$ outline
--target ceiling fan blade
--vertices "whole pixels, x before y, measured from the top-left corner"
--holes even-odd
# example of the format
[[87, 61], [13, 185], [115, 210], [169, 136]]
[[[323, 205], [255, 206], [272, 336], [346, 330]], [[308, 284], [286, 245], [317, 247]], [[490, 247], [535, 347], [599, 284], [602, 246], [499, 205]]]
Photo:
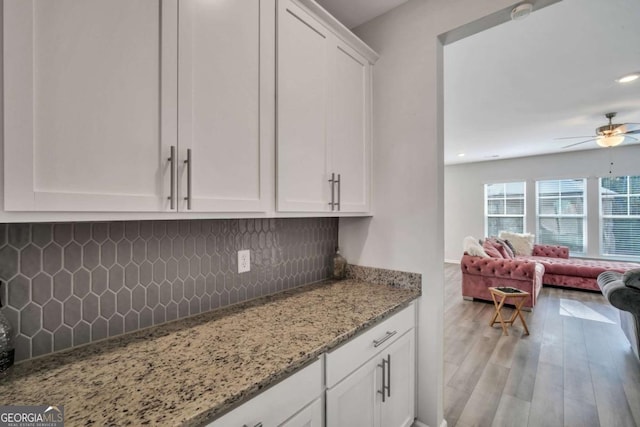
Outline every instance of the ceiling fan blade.
[[568, 148], [582, 144], [593, 141], [597, 140], [597, 138], [593, 138], [588, 140], [587, 140], [572, 144], [562, 147], [562, 149], [564, 149]]
[[582, 138], [596, 138], [596, 136], [592, 135], [588, 136], [578, 136], [564, 137], [560, 137], [552, 138], [555, 140], [575, 139]]
[[635, 129], [637, 130], [631, 130], [624, 133], [623, 135], [637, 134], [640, 133], [640, 129]]

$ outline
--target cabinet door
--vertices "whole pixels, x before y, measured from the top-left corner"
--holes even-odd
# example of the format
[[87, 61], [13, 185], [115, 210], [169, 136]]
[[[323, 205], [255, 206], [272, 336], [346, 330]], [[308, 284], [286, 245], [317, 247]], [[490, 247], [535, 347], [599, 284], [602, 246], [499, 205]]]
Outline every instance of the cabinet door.
[[177, 66], [177, 0], [92, 0], [5, 0], [4, 5], [4, 133], [5, 210], [25, 211], [169, 211], [170, 165], [168, 161], [171, 146], [176, 144]]
[[382, 426], [389, 427], [408, 427], [412, 425], [414, 421], [415, 415], [414, 407], [415, 403], [415, 352], [414, 348], [415, 340], [415, 330], [412, 329], [390, 346], [382, 353], [383, 357], [390, 356], [390, 365], [388, 378], [389, 389], [388, 396], [382, 404], [381, 414]]
[[326, 420], [327, 427], [380, 427], [380, 410], [381, 394], [377, 391], [381, 389], [381, 370], [382, 358], [375, 357], [335, 386], [327, 391]]
[[[261, 107], [261, 94], [265, 104], [270, 101], [267, 92], [270, 82], [261, 79], [261, 49], [269, 49], [261, 35], [274, 30], [275, 4], [269, 1], [201, 0], [181, 0], [179, 8], [179, 151], [180, 211], [265, 211], [267, 170], [265, 163], [267, 151], [261, 130], [261, 121], [274, 120]], [[185, 163], [187, 150], [191, 150], [191, 208], [187, 206], [189, 168]], [[270, 15], [271, 20], [262, 19]]]
[[339, 210], [343, 212], [365, 212], [369, 210], [370, 188], [370, 165], [371, 161], [370, 136], [370, 96], [371, 92], [370, 81], [371, 68], [368, 61], [347, 45], [338, 41], [333, 47], [331, 58], [332, 65], [330, 114], [329, 133], [332, 172], [340, 175], [339, 192], [336, 196], [340, 203]]
[[281, 427], [322, 427], [323, 413], [323, 402], [321, 398], [319, 398], [290, 419], [281, 425]]
[[277, 60], [278, 67], [277, 134], [277, 210], [282, 211], [309, 211], [322, 212], [331, 210], [329, 204], [331, 198], [328, 171], [328, 158], [326, 134], [328, 99], [328, 48], [327, 39], [329, 35], [326, 29], [301, 9], [287, 0], [278, 0]]

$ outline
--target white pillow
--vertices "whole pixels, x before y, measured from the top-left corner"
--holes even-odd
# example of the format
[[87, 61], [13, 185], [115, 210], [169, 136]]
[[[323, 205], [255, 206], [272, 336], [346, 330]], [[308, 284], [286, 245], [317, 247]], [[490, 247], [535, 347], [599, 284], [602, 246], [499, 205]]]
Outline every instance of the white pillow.
[[463, 241], [463, 250], [467, 253], [472, 256], [478, 256], [486, 258], [490, 258], [490, 257], [479, 243], [477, 238], [470, 236], [466, 236]]
[[528, 233], [521, 234], [519, 233], [514, 233], [506, 231], [500, 231], [499, 236], [500, 239], [507, 240], [511, 243], [515, 250], [516, 255], [520, 255], [531, 256], [533, 250], [535, 235]]

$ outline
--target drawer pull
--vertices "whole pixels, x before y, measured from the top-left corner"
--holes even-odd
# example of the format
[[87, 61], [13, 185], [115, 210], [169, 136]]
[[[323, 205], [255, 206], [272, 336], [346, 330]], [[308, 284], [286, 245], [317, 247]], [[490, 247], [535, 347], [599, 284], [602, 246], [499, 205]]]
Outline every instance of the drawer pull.
[[397, 332], [396, 330], [393, 331], [387, 331], [385, 336], [382, 338], [378, 340], [375, 340], [373, 341], [374, 347], [377, 347], [381, 345], [386, 341], [398, 333]]
[[[260, 422], [256, 424], [255, 423], [254, 427], [263, 427], [263, 426], [262, 422]], [[245, 424], [243, 426], [244, 427], [250, 427]]]

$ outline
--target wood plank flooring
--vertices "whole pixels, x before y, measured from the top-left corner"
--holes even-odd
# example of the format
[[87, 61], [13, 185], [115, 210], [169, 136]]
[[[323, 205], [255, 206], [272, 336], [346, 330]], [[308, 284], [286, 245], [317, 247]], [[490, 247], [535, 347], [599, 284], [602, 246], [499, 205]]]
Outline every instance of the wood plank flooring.
[[[526, 336], [519, 321], [509, 329], [509, 336], [503, 336], [499, 324], [488, 326], [494, 311], [493, 304], [463, 300], [461, 294], [461, 275], [459, 265], [445, 263], [445, 343], [444, 348], [445, 418], [450, 427], [495, 426], [533, 427], [574, 426], [631, 427], [640, 425], [640, 365], [620, 327], [618, 313], [600, 294], [595, 293], [544, 287], [533, 311], [524, 313], [531, 335]], [[509, 316], [513, 310], [505, 309], [504, 314]]]

